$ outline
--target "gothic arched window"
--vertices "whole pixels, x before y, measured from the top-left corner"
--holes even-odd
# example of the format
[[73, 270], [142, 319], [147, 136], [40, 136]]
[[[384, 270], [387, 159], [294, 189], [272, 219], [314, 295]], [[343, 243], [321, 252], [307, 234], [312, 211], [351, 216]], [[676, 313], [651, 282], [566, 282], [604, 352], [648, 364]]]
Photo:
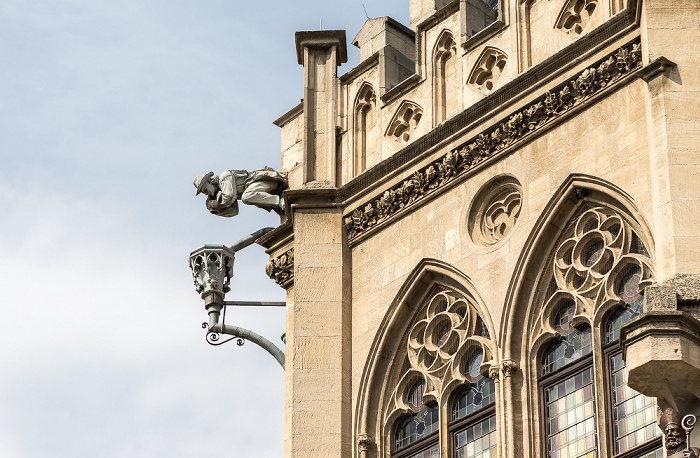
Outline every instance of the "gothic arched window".
[[540, 280], [539, 295], [542, 304], [536, 340], [546, 343], [538, 363], [539, 390], [543, 416], [543, 448], [549, 458], [579, 457], [594, 458], [605, 448], [607, 456], [616, 458], [661, 457], [660, 432], [656, 426], [655, 401], [638, 393], [627, 386], [619, 340], [620, 326], [642, 312], [644, 287], [652, 283], [651, 258], [636, 231], [621, 215], [607, 207], [583, 207], [566, 226], [550, 258], [550, 270]]
[[[390, 453], [391, 458], [439, 458], [447, 450], [451, 457], [495, 457], [497, 452], [496, 405], [497, 390], [494, 380], [488, 377], [489, 371], [495, 367], [493, 359], [494, 351], [487, 328], [478, 312], [473, 298], [436, 286], [408, 327], [408, 334], [404, 339], [404, 349], [395, 358], [395, 389], [385, 410], [389, 427]], [[439, 415], [446, 415], [444, 422]]]

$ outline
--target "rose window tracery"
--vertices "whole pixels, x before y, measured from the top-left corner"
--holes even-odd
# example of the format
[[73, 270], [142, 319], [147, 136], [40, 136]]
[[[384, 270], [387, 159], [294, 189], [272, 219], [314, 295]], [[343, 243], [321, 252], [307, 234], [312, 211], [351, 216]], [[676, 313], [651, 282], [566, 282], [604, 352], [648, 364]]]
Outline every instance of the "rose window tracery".
[[481, 374], [487, 373], [492, 363], [492, 347], [485, 324], [479, 315], [470, 297], [463, 297], [449, 291], [440, 291], [431, 296], [424, 311], [410, 328], [405, 346], [406, 356], [406, 366], [398, 380], [391, 403], [387, 411], [391, 414], [396, 411], [415, 412], [415, 405], [410, 395], [417, 381], [425, 384], [422, 402], [428, 402], [428, 398], [437, 401], [442, 395], [445, 387], [451, 382], [457, 380], [468, 387], [472, 385], [482, 396], [490, 394], [489, 387], [482, 387], [485, 383]]
[[568, 225], [555, 251], [550, 266], [551, 281], [543, 295], [544, 304], [532, 338], [536, 339], [546, 333], [565, 337], [572, 331], [561, 328], [562, 316], [575, 328], [582, 329], [587, 323], [591, 323], [599, 310], [608, 310], [623, 304], [628, 308], [636, 310], [641, 304], [643, 289], [653, 282], [653, 273], [649, 254], [632, 227], [619, 214], [607, 207], [587, 208]]
[[502, 177], [487, 184], [477, 195], [470, 211], [468, 220], [469, 232], [473, 242], [481, 246], [491, 246], [505, 238], [515, 225], [522, 209], [522, 188], [519, 182], [513, 177]]

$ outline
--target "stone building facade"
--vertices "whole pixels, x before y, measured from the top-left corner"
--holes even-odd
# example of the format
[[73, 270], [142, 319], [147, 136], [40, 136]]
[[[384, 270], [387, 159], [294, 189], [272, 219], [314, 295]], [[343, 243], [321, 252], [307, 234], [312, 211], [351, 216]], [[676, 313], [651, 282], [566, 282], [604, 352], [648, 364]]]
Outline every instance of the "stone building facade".
[[388, 17], [369, 19], [351, 43], [360, 49], [361, 64], [339, 77], [336, 68], [348, 58], [345, 31], [313, 31], [296, 33], [297, 62], [304, 67], [303, 102], [274, 122], [282, 129], [281, 169], [288, 173], [290, 189], [285, 192], [287, 221], [258, 241], [270, 254], [269, 274], [287, 291], [285, 457], [433, 458], [438, 457], [660, 457], [665, 454], [657, 420], [658, 409], [673, 408], [683, 414], [700, 413], [700, 21], [699, 0], [410, 0], [410, 23], [407, 27]]

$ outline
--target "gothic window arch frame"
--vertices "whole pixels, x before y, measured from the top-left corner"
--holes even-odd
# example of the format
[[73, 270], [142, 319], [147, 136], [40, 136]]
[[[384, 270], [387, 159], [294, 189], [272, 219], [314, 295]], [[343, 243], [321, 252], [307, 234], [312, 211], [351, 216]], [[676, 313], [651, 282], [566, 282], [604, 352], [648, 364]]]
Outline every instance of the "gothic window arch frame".
[[[643, 216], [629, 195], [609, 182], [587, 175], [571, 174], [555, 193], [534, 226], [519, 258], [506, 297], [503, 323], [499, 334], [503, 339], [503, 358], [515, 357], [521, 360], [523, 392], [530, 393], [512, 407], [525, 419], [522, 439], [525, 455], [548, 456], [547, 413], [544, 393], [548, 380], [540, 373], [543, 354], [560, 337], [545, 326], [536, 333], [533, 326], [544, 317], [551, 319], [553, 307], [547, 312], [547, 305], [538, 298], [543, 295], [549, 297], [548, 293], [540, 293], [542, 280], [549, 276], [541, 273], [560, 245], [563, 228], [582, 213], [583, 206], [597, 207], [619, 215], [632, 229], [647, 250], [649, 268], [654, 266], [654, 250], [653, 239]], [[612, 347], [603, 342], [605, 331], [599, 330], [622, 303], [610, 301], [593, 304], [594, 309], [583, 312], [584, 307], [581, 303], [572, 326], [591, 326], [591, 353], [557, 369], [564, 379], [567, 371], [571, 374], [578, 372], [575, 366], [592, 368], [595, 390], [602, 394], [595, 399], [595, 419], [599, 456], [608, 458], [634, 456], [616, 452], [610, 446], [615, 433], [610, 426], [611, 412], [608, 408], [611, 398], [607, 361]], [[642, 279], [642, 288], [653, 282], [653, 274]], [[527, 272], [538, 272], [537, 278], [527, 277]], [[511, 432], [515, 425], [508, 419], [507, 427]], [[509, 431], [507, 440], [512, 443], [515, 439]], [[513, 325], [522, 319], [523, 325]]]
[[[457, 43], [455, 39], [455, 34], [449, 29], [443, 29], [438, 35], [434, 45], [432, 55], [433, 87], [433, 102], [434, 106], [433, 113], [433, 125], [436, 126], [447, 120], [448, 105], [447, 80], [449, 75], [446, 75], [448, 60], [457, 68]], [[456, 89], [461, 87], [461, 83], [456, 85]], [[459, 77], [456, 74], [455, 78]]]
[[[357, 176], [366, 170], [368, 149], [367, 138], [371, 128], [376, 128], [376, 125], [368, 125], [368, 119], [376, 109], [376, 102], [377, 94], [371, 83], [367, 82], [363, 82], [358, 89], [353, 106], [353, 120], [355, 129], [354, 142], [354, 150], [352, 168], [351, 172], [353, 177]], [[369, 124], [376, 124], [378, 120], [374, 118], [374, 123]]]
[[[408, 334], [416, 323], [423, 319], [418, 316], [428, 310], [425, 301], [433, 297], [436, 288], [469, 300], [474, 312], [474, 317], [478, 316], [489, 337], [489, 348], [479, 369], [494, 378], [499, 376], [498, 351], [493, 324], [485, 306], [468, 278], [455, 268], [443, 262], [425, 258], [411, 273], [389, 308], [376, 336], [361, 378], [357, 403], [356, 430], [356, 456], [367, 457], [403, 457], [407, 449], [396, 452], [394, 445], [394, 434], [398, 425], [411, 412], [396, 403], [402, 388], [410, 387], [411, 381], [406, 369], [415, 369], [406, 364], [408, 357], [400, 355], [409, 339]], [[445, 421], [452, 408], [452, 403], [466, 385], [450, 379], [441, 386], [441, 392], [436, 391], [434, 382], [426, 392], [424, 402], [437, 404], [439, 412], [439, 429], [436, 435], [426, 441], [432, 444], [439, 444], [441, 456], [445, 456], [454, 430], [447, 425], [452, 421]], [[495, 394], [491, 413], [499, 411], [499, 395]], [[425, 372], [417, 370], [413, 374], [423, 376]]]

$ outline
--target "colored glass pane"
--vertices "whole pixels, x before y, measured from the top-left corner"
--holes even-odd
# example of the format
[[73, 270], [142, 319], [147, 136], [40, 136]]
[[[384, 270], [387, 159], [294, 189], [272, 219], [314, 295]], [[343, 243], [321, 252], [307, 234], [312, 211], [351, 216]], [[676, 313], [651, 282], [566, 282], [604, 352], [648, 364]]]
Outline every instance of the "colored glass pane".
[[498, 440], [496, 430], [496, 419], [494, 415], [462, 431], [458, 432], [455, 436], [455, 449], [457, 458], [495, 458], [497, 455], [497, 446]]
[[493, 380], [480, 374], [479, 370], [483, 360], [483, 352], [480, 348], [472, 354], [467, 360], [465, 366], [465, 373], [469, 385], [458, 395], [453, 404], [452, 421], [461, 418], [489, 405], [495, 401], [495, 386]]
[[423, 396], [425, 389], [425, 382], [422, 380], [413, 385], [407, 396], [407, 403], [414, 413], [402, 421], [397, 428], [395, 435], [395, 448], [400, 449], [438, 430], [438, 406], [426, 406], [423, 402]]
[[551, 345], [545, 352], [542, 359], [542, 375], [546, 375], [555, 371], [568, 364], [577, 360], [586, 355], [590, 354], [592, 350], [592, 335], [590, 326], [582, 329], [577, 329], [572, 326], [572, 321], [575, 309], [573, 301], [562, 306], [555, 318], [555, 325], [557, 331], [561, 336], [559, 340]]
[[410, 456], [409, 458], [440, 458], [440, 455], [439, 444], [436, 444], [426, 450], [421, 451], [416, 454]]
[[548, 457], [553, 458], [564, 458], [593, 457], [597, 456], [597, 449], [595, 427], [593, 369], [589, 367], [583, 371], [545, 389], [547, 412]]
[[607, 323], [606, 328], [606, 343], [617, 341], [619, 338], [620, 328], [624, 323], [641, 314], [642, 312], [643, 298], [641, 295], [638, 299], [630, 303], [625, 304], [625, 307], [618, 310], [613, 313]]
[[642, 456], [639, 458], [663, 458], [663, 450], [662, 448], [658, 448], [658, 449]]
[[620, 353], [611, 357], [611, 370], [613, 393], [613, 416], [615, 423], [615, 453], [621, 453], [645, 442], [657, 436], [661, 433], [656, 423], [656, 410], [654, 399], [645, 396], [628, 387], [624, 369], [625, 363]]

